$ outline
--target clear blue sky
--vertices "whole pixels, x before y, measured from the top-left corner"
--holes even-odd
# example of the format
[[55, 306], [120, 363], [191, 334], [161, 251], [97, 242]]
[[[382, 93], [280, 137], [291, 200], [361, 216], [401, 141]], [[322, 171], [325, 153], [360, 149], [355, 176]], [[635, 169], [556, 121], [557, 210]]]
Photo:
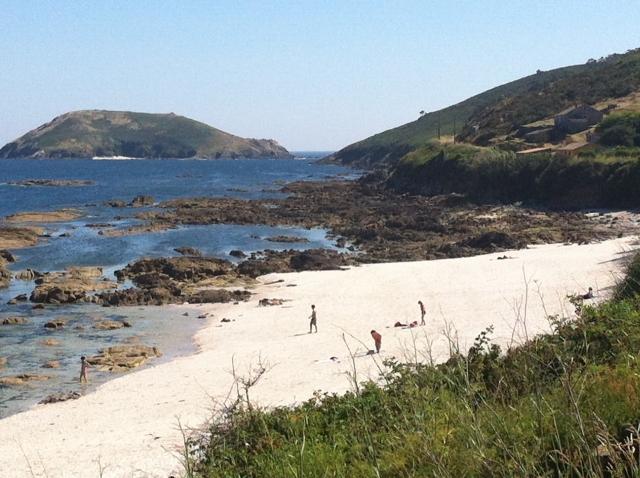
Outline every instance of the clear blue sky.
[[183, 0], [65, 1], [1, 0], [0, 5], [0, 144], [8, 141], [68, 110], [96, 108], [184, 114], [240, 136], [275, 138], [291, 150], [313, 149], [331, 150], [416, 118], [419, 111], [439, 109], [489, 88], [542, 69], [552, 69], [640, 46], [640, 1], [576, 1], [346, 1], [194, 1]]

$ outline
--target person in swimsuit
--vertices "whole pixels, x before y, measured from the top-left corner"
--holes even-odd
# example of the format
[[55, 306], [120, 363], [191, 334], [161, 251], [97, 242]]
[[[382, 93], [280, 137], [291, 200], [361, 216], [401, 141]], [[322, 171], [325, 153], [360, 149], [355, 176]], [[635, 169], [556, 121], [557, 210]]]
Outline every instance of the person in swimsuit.
[[374, 340], [375, 347], [376, 351], [376, 353], [380, 353], [381, 345], [381, 334], [374, 330], [371, 330], [371, 335]]
[[88, 383], [88, 369], [90, 366], [86, 360], [85, 356], [82, 356], [81, 359], [80, 383]]
[[310, 307], [312, 308], [312, 312], [309, 318], [310, 318], [310, 324], [309, 333], [312, 333], [312, 328], [316, 328], [315, 329], [316, 334], [318, 332], [317, 325], [317, 317], [315, 308], [315, 304]]

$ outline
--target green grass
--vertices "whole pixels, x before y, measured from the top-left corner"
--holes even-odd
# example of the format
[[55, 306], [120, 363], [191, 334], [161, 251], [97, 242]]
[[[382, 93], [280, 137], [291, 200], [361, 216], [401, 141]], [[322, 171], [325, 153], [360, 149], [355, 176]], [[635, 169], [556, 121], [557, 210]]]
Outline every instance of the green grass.
[[388, 187], [400, 192], [429, 195], [454, 193], [465, 194], [471, 199], [479, 201], [511, 202], [522, 201], [529, 204], [555, 208], [622, 207], [638, 207], [640, 203], [640, 189], [636, 187], [640, 180], [640, 148], [605, 148], [571, 157], [565, 157], [544, 153], [518, 157], [514, 152], [465, 144], [444, 144], [431, 143], [407, 154], [392, 171], [387, 183]]
[[[382, 384], [366, 383], [359, 390], [340, 396], [319, 393], [298, 407], [259, 410], [239, 401], [224, 419], [213, 424], [209, 438], [189, 458], [189, 475], [201, 477], [309, 477], [510, 477], [514, 476], [561, 477], [639, 476], [638, 457], [623, 441], [631, 435], [637, 438], [640, 419], [640, 298], [622, 283], [614, 299], [596, 307], [582, 307], [581, 317], [569, 322], [553, 316], [554, 332], [534, 339], [521, 346], [503, 352], [491, 342], [491, 330], [481, 333], [467, 353], [454, 353], [448, 362], [438, 365], [387, 362]], [[627, 281], [640, 281], [639, 257], [630, 265]]]

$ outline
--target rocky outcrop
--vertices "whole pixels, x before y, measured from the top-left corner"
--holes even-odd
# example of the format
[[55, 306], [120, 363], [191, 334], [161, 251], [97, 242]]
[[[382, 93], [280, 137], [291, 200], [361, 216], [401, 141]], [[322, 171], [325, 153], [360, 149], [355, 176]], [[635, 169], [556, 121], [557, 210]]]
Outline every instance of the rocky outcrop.
[[68, 319], [60, 317], [59, 317], [45, 323], [43, 328], [52, 329], [59, 329], [63, 328], [66, 324], [68, 320]]
[[153, 197], [152, 196], [144, 195], [137, 195], [129, 204], [130, 207], [142, 207], [151, 206], [153, 205], [155, 201]]
[[42, 400], [37, 403], [42, 404], [49, 404], [67, 401], [69, 400], [73, 400], [77, 399], [81, 397], [81, 393], [74, 391], [67, 392], [62, 392], [51, 394]]
[[114, 330], [126, 327], [131, 327], [131, 324], [127, 321], [105, 320], [100, 320], [94, 324], [93, 328], [99, 330]]
[[87, 186], [95, 184], [95, 182], [91, 180], [83, 180], [61, 179], [28, 179], [26, 180], [16, 181], [12, 181], [8, 183], [12, 185], [27, 186], [38, 186], [61, 187], [74, 187]]
[[33, 381], [45, 381], [50, 379], [51, 377], [46, 375], [32, 374], [19, 374], [17, 375], [0, 377], [0, 385], [9, 386], [22, 386], [27, 384]]
[[14, 276], [16, 280], [29, 281], [30, 281], [34, 280], [43, 276], [43, 274], [35, 270], [28, 268], [28, 269], [21, 271], [17, 272]]
[[35, 281], [37, 285], [30, 297], [31, 302], [41, 303], [62, 304], [73, 303], [83, 301], [93, 301], [89, 294], [98, 291], [102, 291], [116, 288], [117, 284], [111, 281], [105, 280], [102, 276], [102, 269], [95, 267], [74, 267], [62, 272], [46, 273]]
[[278, 243], [306, 243], [310, 241], [305, 237], [293, 236], [279, 235], [265, 238], [266, 241]]
[[174, 249], [174, 251], [184, 256], [198, 257], [202, 257], [202, 252], [199, 250], [195, 248], [191, 247], [178, 247]]
[[71, 209], [62, 209], [57, 211], [29, 212], [17, 213], [6, 217], [5, 221], [9, 223], [38, 223], [61, 222], [65, 222], [75, 220], [82, 216], [82, 212]]
[[0, 369], [5, 367], [7, 363], [7, 358], [5, 357], [1, 357], [0, 355]]
[[28, 323], [29, 321], [26, 317], [11, 316], [9, 317], [0, 318], [0, 325], [6, 325], [4, 326], [13, 325], [23, 325]]
[[[171, 258], [153, 258], [140, 260], [128, 265], [123, 269], [115, 272], [116, 277], [120, 280], [130, 279], [138, 286], [141, 282], [139, 281], [148, 281], [150, 277], [148, 274], [154, 274], [156, 278], [165, 277], [173, 281], [194, 283], [213, 277], [229, 274], [234, 272], [234, 268], [232, 263], [226, 260], [209, 257], [173, 257]], [[154, 282], [153, 286], [158, 286]]]
[[88, 363], [102, 371], [121, 372], [135, 368], [143, 364], [148, 360], [163, 355], [157, 348], [139, 344], [129, 344], [109, 347], [99, 351], [98, 354], [87, 358]]
[[268, 250], [260, 254], [252, 254], [250, 258], [244, 261], [238, 265], [237, 269], [239, 273], [253, 278], [270, 273], [281, 272], [295, 272], [313, 270], [337, 270], [344, 266], [355, 264], [352, 257], [339, 253], [333, 250], [323, 249], [311, 249], [313, 250], [299, 251], [292, 250], [282, 251], [274, 251]]
[[0, 226], [0, 248], [4, 249], [8, 248], [13, 249], [29, 247], [36, 245], [40, 236], [45, 232], [41, 227], [12, 227]]

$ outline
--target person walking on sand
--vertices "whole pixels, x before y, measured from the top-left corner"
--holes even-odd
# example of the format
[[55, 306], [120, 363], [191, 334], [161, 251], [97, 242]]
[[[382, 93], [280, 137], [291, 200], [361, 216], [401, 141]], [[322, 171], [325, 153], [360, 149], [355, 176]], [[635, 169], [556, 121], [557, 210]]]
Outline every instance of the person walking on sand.
[[82, 356], [81, 359], [80, 383], [88, 383], [88, 369], [90, 366], [86, 360], [86, 356]]
[[423, 303], [420, 299], [418, 302], [420, 308], [421, 318], [421, 324], [419, 325], [426, 325], [425, 318], [426, 311]]
[[371, 335], [374, 341], [376, 352], [376, 353], [380, 353], [381, 345], [381, 338], [382, 340], [381, 334], [374, 330], [371, 330]]
[[312, 328], [316, 328], [315, 329], [316, 334], [318, 332], [317, 325], [317, 317], [315, 308], [315, 304], [311, 306], [312, 311], [310, 317], [309, 335], [310, 334], [312, 333]]

